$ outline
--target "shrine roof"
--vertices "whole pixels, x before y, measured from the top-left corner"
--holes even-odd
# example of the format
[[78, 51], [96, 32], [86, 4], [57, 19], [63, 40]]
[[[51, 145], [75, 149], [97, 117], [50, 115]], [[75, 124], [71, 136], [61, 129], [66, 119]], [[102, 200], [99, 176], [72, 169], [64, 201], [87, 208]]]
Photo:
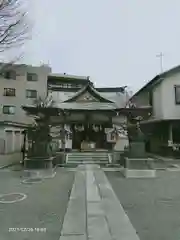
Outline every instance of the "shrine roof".
[[76, 101], [76, 99], [85, 93], [88, 92], [94, 97], [98, 99], [99, 101], [112, 103], [112, 101], [110, 99], [106, 98], [99, 92], [94, 88], [92, 84], [89, 83], [83, 87], [78, 91], [71, 97], [64, 102], [69, 102]]
[[54, 103], [54, 105], [53, 107], [62, 109], [77, 110], [114, 110], [118, 108], [118, 106], [114, 103], [95, 102], [82, 102], [84, 103], [78, 102], [64, 102], [60, 103]]
[[126, 108], [120, 108], [114, 103], [91, 102], [81, 103], [80, 102], [66, 103], [62, 102], [64, 103], [53, 103], [53, 105], [45, 108], [38, 108], [34, 105], [26, 105], [22, 106], [23, 109], [29, 113], [33, 115], [35, 115], [39, 112], [48, 112], [49, 114], [56, 115], [59, 111], [60, 110], [66, 110], [70, 112], [89, 112], [87, 111], [93, 112], [97, 112], [95, 111], [110, 113], [116, 116], [118, 111], [120, 114], [124, 114], [126, 115], [130, 113], [131, 114], [139, 116], [139, 114], [148, 114], [148, 117], [152, 109], [149, 106], [145, 107], [134, 108], [130, 108], [124, 107]]
[[[122, 91], [122, 88], [113, 88], [113, 92], [112, 90], [108, 88], [104, 88], [103, 91], [102, 91], [98, 89], [94, 89], [94, 92], [97, 98], [98, 98], [99, 94], [101, 97], [99, 98], [103, 99], [102, 98], [104, 99], [103, 102], [115, 103], [118, 108], [123, 108], [126, 106], [127, 102], [127, 97], [128, 97], [126, 93]], [[82, 88], [78, 91], [71, 91], [71, 89], [70, 89], [67, 91], [53, 91], [49, 94], [51, 95], [54, 102], [58, 104], [59, 103], [72, 101], [71, 102], [75, 101], [73, 99], [82, 94], [87, 90], [88, 90], [86, 85], [86, 89], [84, 88]], [[97, 101], [96, 103], [93, 104], [97, 104]]]

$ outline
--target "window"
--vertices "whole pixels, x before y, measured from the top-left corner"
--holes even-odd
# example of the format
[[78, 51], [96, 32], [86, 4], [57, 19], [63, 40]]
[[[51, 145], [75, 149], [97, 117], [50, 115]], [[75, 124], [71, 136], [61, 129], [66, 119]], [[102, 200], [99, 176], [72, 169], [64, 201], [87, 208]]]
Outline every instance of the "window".
[[12, 70], [7, 71], [3, 72], [3, 75], [5, 79], [16, 80], [16, 72]]
[[3, 106], [3, 114], [5, 114], [14, 115], [15, 113], [15, 106]]
[[16, 94], [16, 89], [14, 88], [4, 88], [4, 96], [15, 96]]
[[180, 104], [180, 85], [175, 85], [175, 102], [176, 104]]
[[27, 73], [27, 81], [37, 81], [38, 79], [38, 75], [35, 73]]
[[37, 98], [37, 91], [35, 90], [26, 90], [26, 98]]

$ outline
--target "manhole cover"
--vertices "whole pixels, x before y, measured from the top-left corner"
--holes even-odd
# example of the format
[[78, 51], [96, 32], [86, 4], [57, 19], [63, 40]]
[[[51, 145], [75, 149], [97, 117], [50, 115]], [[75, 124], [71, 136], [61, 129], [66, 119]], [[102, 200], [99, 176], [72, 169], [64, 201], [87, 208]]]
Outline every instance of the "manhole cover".
[[40, 178], [29, 178], [31, 179], [27, 179], [23, 180], [23, 183], [28, 184], [30, 184], [42, 182], [42, 179]]
[[28, 196], [22, 193], [10, 193], [8, 194], [4, 194], [0, 195], [0, 203], [13, 203], [24, 200], [24, 199]]

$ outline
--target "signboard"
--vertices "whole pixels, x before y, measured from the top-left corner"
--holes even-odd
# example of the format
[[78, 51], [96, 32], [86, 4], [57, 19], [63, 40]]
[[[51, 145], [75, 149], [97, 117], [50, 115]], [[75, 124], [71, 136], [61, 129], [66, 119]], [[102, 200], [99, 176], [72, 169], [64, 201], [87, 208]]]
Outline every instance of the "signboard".
[[170, 140], [168, 140], [168, 147], [172, 147], [173, 146], [173, 142]]

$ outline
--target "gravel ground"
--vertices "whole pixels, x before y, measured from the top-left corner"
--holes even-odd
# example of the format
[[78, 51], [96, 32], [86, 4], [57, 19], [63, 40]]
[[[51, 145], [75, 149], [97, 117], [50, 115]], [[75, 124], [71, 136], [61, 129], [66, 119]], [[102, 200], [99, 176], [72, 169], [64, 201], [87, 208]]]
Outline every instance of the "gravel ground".
[[[0, 173], [0, 194], [19, 193], [27, 194], [27, 198], [21, 201], [13, 203], [0, 203], [0, 240], [32, 240], [59, 240], [59, 238], [64, 216], [66, 211], [68, 201], [74, 178], [74, 172], [70, 172], [64, 169], [57, 168], [57, 173], [55, 177], [51, 179], [45, 179], [41, 182], [36, 183], [32, 184], [22, 184], [19, 176], [19, 172], [9, 172], [1, 170]], [[34, 232], [28, 232], [28, 228], [32, 228]], [[38, 228], [42, 228], [43, 232], [38, 232]], [[15, 228], [13, 233], [10, 228]], [[16, 228], [21, 228], [19, 230]], [[21, 232], [24, 230], [26, 232]]]
[[124, 179], [120, 173], [114, 172], [107, 172], [106, 174], [112, 186], [124, 209], [129, 217], [139, 236], [141, 240], [180, 240], [180, 172], [158, 171], [157, 179]]

